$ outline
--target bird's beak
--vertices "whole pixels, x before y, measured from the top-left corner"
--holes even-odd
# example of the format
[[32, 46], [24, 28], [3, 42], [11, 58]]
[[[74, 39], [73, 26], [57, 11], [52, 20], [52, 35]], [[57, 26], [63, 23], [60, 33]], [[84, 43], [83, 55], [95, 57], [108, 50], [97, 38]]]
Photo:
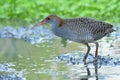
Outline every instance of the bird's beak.
[[47, 24], [47, 20], [42, 20], [42, 21], [34, 25], [33, 27], [41, 26], [42, 25]]

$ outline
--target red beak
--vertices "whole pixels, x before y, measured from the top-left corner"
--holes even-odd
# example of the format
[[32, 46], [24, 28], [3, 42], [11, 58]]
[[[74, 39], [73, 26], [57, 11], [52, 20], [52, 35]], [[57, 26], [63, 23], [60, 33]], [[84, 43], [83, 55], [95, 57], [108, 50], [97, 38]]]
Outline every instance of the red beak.
[[47, 22], [47, 20], [44, 20], [34, 25], [33, 27], [35, 27], [46, 24]]

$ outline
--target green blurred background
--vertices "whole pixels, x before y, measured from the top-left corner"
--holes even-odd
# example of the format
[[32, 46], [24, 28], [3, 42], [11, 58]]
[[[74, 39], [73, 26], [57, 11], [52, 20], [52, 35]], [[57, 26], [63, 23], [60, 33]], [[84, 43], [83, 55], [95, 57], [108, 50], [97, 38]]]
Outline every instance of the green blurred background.
[[33, 24], [39, 21], [50, 14], [55, 14], [61, 16], [63, 18], [81, 17], [88, 17], [109, 22], [113, 24], [119, 24], [120, 22], [120, 0], [0, 0], [0, 25], [5, 25], [3, 26], [10, 25], [14, 26], [23, 25], [23, 26]]
[[[74, 42], [70, 43], [65, 47], [63, 47], [64, 41], [62, 45], [61, 43], [59, 38], [52, 39], [50, 42], [51, 38], [47, 40], [44, 39], [44, 36], [40, 36], [41, 43], [33, 45], [22, 40], [17, 39], [7, 38], [0, 39], [0, 64], [5, 64], [3, 63], [11, 64], [11, 63], [15, 65], [16, 66], [8, 66], [9, 68], [4, 69], [6, 70], [10, 69], [14, 69], [17, 71], [10, 72], [2, 71], [0, 72], [0, 76], [4, 74], [4, 75], [9, 74], [17, 74], [19, 73], [23, 75], [27, 80], [75, 80], [82, 77], [86, 77], [83, 75], [86, 74], [83, 67], [79, 66], [69, 65], [66, 64], [68, 63], [63, 63], [55, 60], [57, 56], [65, 54], [73, 54], [74, 57], [78, 52], [78, 55], [86, 52], [86, 47], [81, 44], [76, 43]], [[12, 32], [11, 28], [6, 29], [6, 32], [2, 31], [1, 27], [12, 26], [16, 27], [23, 26], [29, 26], [38, 22], [47, 16], [51, 14], [55, 14], [62, 17], [63, 18], [84, 17], [94, 18], [100, 20], [108, 22], [115, 25], [120, 24], [120, 0], [0, 0], [0, 26], [1, 34], [0, 36], [3, 35], [8, 35]], [[119, 36], [114, 35], [110, 38], [106, 38], [106, 39], [100, 41], [100, 49], [99, 51], [101, 56], [105, 54], [106, 55], [115, 55], [118, 57], [120, 50], [120, 46], [118, 45], [120, 41]], [[105, 76], [105, 80], [109, 78], [120, 76], [119, 68], [119, 66], [117, 70], [115, 66], [114, 67], [113, 65], [111, 69], [109, 68], [111, 67], [107, 66], [106, 67], [99, 69], [100, 78], [103, 80]], [[21, 29], [19, 30], [25, 34], [19, 33], [21, 35], [27, 35], [29, 38], [29, 30], [27, 29], [25, 30]], [[94, 79], [95, 76], [93, 72], [92, 74], [93, 74], [90, 78]], [[108, 72], [108, 70], [115, 70], [112, 72]], [[35, 36], [35, 41], [36, 39], [40, 39], [36, 37]], [[79, 59], [77, 56], [75, 60]], [[92, 72], [94, 68], [91, 67]], [[40, 31], [41, 33], [43, 32], [44, 34], [44, 31]], [[94, 53], [94, 49], [93, 51], [90, 53]], [[80, 57], [81, 60], [84, 57]], [[1, 33], [5, 33], [7, 34], [2, 35], [4, 34]], [[91, 45], [93, 49], [95, 48]], [[120, 79], [118, 77], [115, 79]], [[19, 28], [15, 30], [17, 31]]]

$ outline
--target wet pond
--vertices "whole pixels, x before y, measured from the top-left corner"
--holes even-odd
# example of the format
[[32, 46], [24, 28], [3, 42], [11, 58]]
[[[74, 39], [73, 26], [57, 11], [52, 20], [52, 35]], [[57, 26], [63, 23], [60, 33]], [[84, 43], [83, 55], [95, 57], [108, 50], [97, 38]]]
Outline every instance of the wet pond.
[[[81, 44], [69, 41], [68, 42], [67, 47], [63, 47], [63, 44], [61, 44], [61, 39], [53, 35], [49, 30], [45, 28], [41, 28], [33, 30], [28, 29], [24, 28], [18, 28], [16, 29], [8, 27], [4, 29], [0, 29], [0, 76], [0, 80], [96, 80], [95, 73], [94, 65], [92, 63], [88, 64], [91, 72], [91, 76], [88, 77], [87, 74], [86, 69], [82, 61], [84, 54], [86, 51], [86, 46], [85, 46]], [[99, 41], [100, 45], [99, 52], [99, 57], [100, 57], [99, 61], [101, 64], [101, 68], [98, 69], [98, 76], [99, 80], [111, 80], [120, 79], [120, 58], [119, 60], [120, 54], [120, 39], [119, 32], [115, 33], [111, 33], [110, 37], [106, 37]], [[92, 50], [88, 60], [93, 60], [94, 50], [95, 47], [94, 44], [89, 44], [92, 46]]]

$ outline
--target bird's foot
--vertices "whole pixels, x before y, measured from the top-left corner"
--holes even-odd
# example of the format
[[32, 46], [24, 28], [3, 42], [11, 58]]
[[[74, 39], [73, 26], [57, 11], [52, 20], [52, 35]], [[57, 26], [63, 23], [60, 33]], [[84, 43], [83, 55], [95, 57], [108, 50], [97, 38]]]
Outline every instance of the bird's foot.
[[[96, 65], [98, 69], [101, 68], [102, 64], [101, 60], [98, 61], [98, 59], [96, 59], [92, 61], [86, 63], [85, 65], [91, 64], [92, 63], [95, 67]], [[99, 62], [99, 67], [98, 65]]]
[[89, 71], [88, 63], [87, 65], [86, 61], [84, 61], [84, 67], [86, 68], [87, 72], [87, 76], [90, 76], [91, 74], [90, 69]]
[[90, 76], [91, 74], [91, 73], [89, 69], [90, 68], [86, 68], [87, 72], [87, 75]]

